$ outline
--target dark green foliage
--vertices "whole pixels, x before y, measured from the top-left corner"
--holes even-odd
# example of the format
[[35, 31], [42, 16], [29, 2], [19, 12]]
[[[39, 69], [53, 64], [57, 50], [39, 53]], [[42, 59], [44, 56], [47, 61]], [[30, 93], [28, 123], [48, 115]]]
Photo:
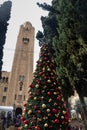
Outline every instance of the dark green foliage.
[[[58, 37], [57, 27], [56, 14], [56, 13], [59, 14], [59, 11], [55, 9], [57, 8], [54, 8], [54, 6], [47, 5], [46, 3], [42, 4], [39, 4], [38, 2], [39, 7], [42, 7], [42, 9], [50, 11], [47, 17], [43, 17], [43, 15], [41, 18], [43, 30], [43, 33], [42, 31], [45, 41], [50, 45], [52, 45], [53, 37], [55, 37], [57, 35]], [[40, 41], [38, 38], [39, 42], [40, 44]], [[50, 10], [49, 8], [50, 6]]]
[[[3, 54], [3, 47], [5, 43], [7, 29], [8, 23], [7, 21], [10, 19], [10, 14], [12, 3], [11, 1], [6, 1], [8, 2], [4, 2], [0, 7], [0, 74], [2, 69], [3, 60], [2, 62]], [[1, 74], [0, 75], [1, 77]]]

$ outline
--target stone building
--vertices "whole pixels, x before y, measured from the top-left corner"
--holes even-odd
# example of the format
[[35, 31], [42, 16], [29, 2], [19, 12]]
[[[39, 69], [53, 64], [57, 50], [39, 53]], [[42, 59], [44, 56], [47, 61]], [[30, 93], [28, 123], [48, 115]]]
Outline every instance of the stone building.
[[25, 22], [25, 24], [21, 25], [20, 28], [17, 40], [15, 52], [14, 57], [12, 68], [11, 72], [2, 72], [2, 78], [0, 82], [0, 106], [14, 106], [16, 110], [16, 114], [20, 113], [21, 114], [22, 112], [23, 104], [26, 100], [28, 97], [28, 87], [31, 82], [32, 82], [33, 74], [33, 65], [34, 47], [34, 30], [35, 30], [31, 23], [29, 22]]

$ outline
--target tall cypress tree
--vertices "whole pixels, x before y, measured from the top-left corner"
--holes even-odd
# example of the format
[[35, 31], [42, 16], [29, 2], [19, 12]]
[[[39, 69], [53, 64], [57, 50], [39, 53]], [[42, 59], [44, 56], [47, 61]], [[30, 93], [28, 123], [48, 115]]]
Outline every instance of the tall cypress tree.
[[6, 37], [7, 28], [8, 24], [8, 20], [10, 19], [10, 14], [12, 3], [11, 1], [6, 1], [8, 2], [4, 2], [0, 7], [0, 76], [1, 78], [1, 73], [3, 62], [2, 58], [3, 60], [3, 48], [5, 43]]
[[[54, 47], [54, 51], [53, 55], [57, 65], [57, 67], [56, 72], [57, 70], [58, 75], [60, 75], [60, 82], [62, 82], [63, 89], [64, 95], [65, 100], [68, 100], [68, 96], [69, 97], [74, 94], [73, 87], [70, 82], [68, 78], [63, 70], [63, 66], [61, 62], [61, 67], [58, 67], [60, 64], [60, 58], [58, 57], [59, 55], [58, 56], [59, 50], [58, 46], [59, 42], [59, 26], [61, 26], [62, 22], [61, 24], [58, 20], [60, 15], [60, 18], [62, 13], [61, 11], [59, 2], [61, 1], [53, 0], [52, 3], [52, 7], [51, 5], [49, 9], [49, 5], [45, 4], [47, 3], [43, 4], [39, 4], [39, 7], [42, 7], [42, 9], [50, 11], [49, 12], [49, 13], [47, 17], [41, 17], [42, 24], [43, 28], [43, 32], [38, 31], [37, 35], [36, 36], [36, 37], [39, 41], [40, 46], [42, 41], [43, 44], [43, 40], [44, 38], [47, 40], [45, 40], [53, 49]], [[64, 61], [62, 62], [65, 62], [65, 58]], [[58, 62], [59, 60], [59, 64]]]

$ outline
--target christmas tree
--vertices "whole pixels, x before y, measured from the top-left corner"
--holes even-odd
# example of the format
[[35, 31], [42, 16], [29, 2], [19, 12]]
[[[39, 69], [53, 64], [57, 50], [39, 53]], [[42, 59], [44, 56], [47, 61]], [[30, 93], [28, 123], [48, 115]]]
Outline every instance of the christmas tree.
[[21, 119], [22, 123], [19, 129], [17, 130], [70, 130], [69, 125], [69, 116], [68, 111], [66, 107], [66, 104], [63, 97], [62, 90], [60, 83], [58, 81], [58, 77], [56, 73], [56, 68], [55, 63], [52, 57], [52, 53], [48, 46], [49, 45], [44, 44], [41, 48], [39, 59], [37, 62], [36, 71], [35, 69], [33, 81], [31, 85], [29, 85], [29, 89], [28, 94], [29, 92], [29, 98], [27, 99], [27, 103], [24, 104], [24, 108], [23, 113]]

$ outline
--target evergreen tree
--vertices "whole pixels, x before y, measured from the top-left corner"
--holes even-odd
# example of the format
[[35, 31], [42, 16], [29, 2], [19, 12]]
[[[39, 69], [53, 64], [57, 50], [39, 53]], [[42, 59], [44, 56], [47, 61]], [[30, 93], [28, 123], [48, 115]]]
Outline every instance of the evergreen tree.
[[12, 3], [11, 1], [6, 1], [8, 2], [4, 2], [0, 7], [0, 75], [1, 77], [1, 73], [3, 61], [2, 62], [3, 56], [3, 47], [5, 43], [7, 29], [8, 23], [9, 18], [10, 20], [10, 14]]
[[[73, 86], [69, 80], [64, 70], [64, 64], [62, 64], [62, 62], [66, 64], [67, 63], [69, 62], [65, 62], [66, 58], [64, 57], [63, 59], [64, 52], [63, 54], [61, 50], [60, 52], [61, 48], [60, 50], [61, 45], [59, 43], [59, 27], [62, 26], [62, 22], [58, 20], [62, 17], [63, 14], [61, 10], [60, 4], [60, 0], [59, 1], [55, 0], [53, 0], [52, 3], [51, 7], [49, 9], [49, 5], [45, 4], [47, 3], [43, 4], [39, 4], [39, 7], [42, 7], [42, 9], [50, 11], [49, 12], [49, 13], [47, 17], [41, 17], [42, 24], [43, 28], [43, 32], [39, 31], [37, 33], [36, 37], [39, 41], [39, 45], [42, 45], [44, 38], [45, 40], [49, 45], [50, 46], [54, 49], [54, 51], [53, 55], [56, 62], [57, 68], [56, 70], [59, 76], [60, 80], [60, 81], [62, 84], [64, 97], [67, 102], [68, 98], [69, 97], [74, 94], [74, 90]], [[63, 48], [64, 50], [66, 49], [64, 48]], [[62, 59], [59, 58], [62, 57]], [[68, 54], [67, 57], [68, 59]]]
[[56, 68], [55, 63], [52, 56], [51, 49], [47, 46], [49, 45], [44, 44], [41, 48], [39, 59], [37, 62], [36, 70], [34, 73], [34, 77], [32, 82], [30, 86], [29, 84], [29, 89], [28, 94], [29, 92], [29, 97], [27, 101], [28, 102], [24, 104], [24, 110], [21, 118], [22, 122], [21, 127], [17, 129], [19, 130], [57, 130], [70, 130], [69, 123], [69, 115], [68, 111], [66, 107], [66, 104], [63, 97], [62, 88], [60, 82], [58, 81], [58, 77], [56, 73]]

